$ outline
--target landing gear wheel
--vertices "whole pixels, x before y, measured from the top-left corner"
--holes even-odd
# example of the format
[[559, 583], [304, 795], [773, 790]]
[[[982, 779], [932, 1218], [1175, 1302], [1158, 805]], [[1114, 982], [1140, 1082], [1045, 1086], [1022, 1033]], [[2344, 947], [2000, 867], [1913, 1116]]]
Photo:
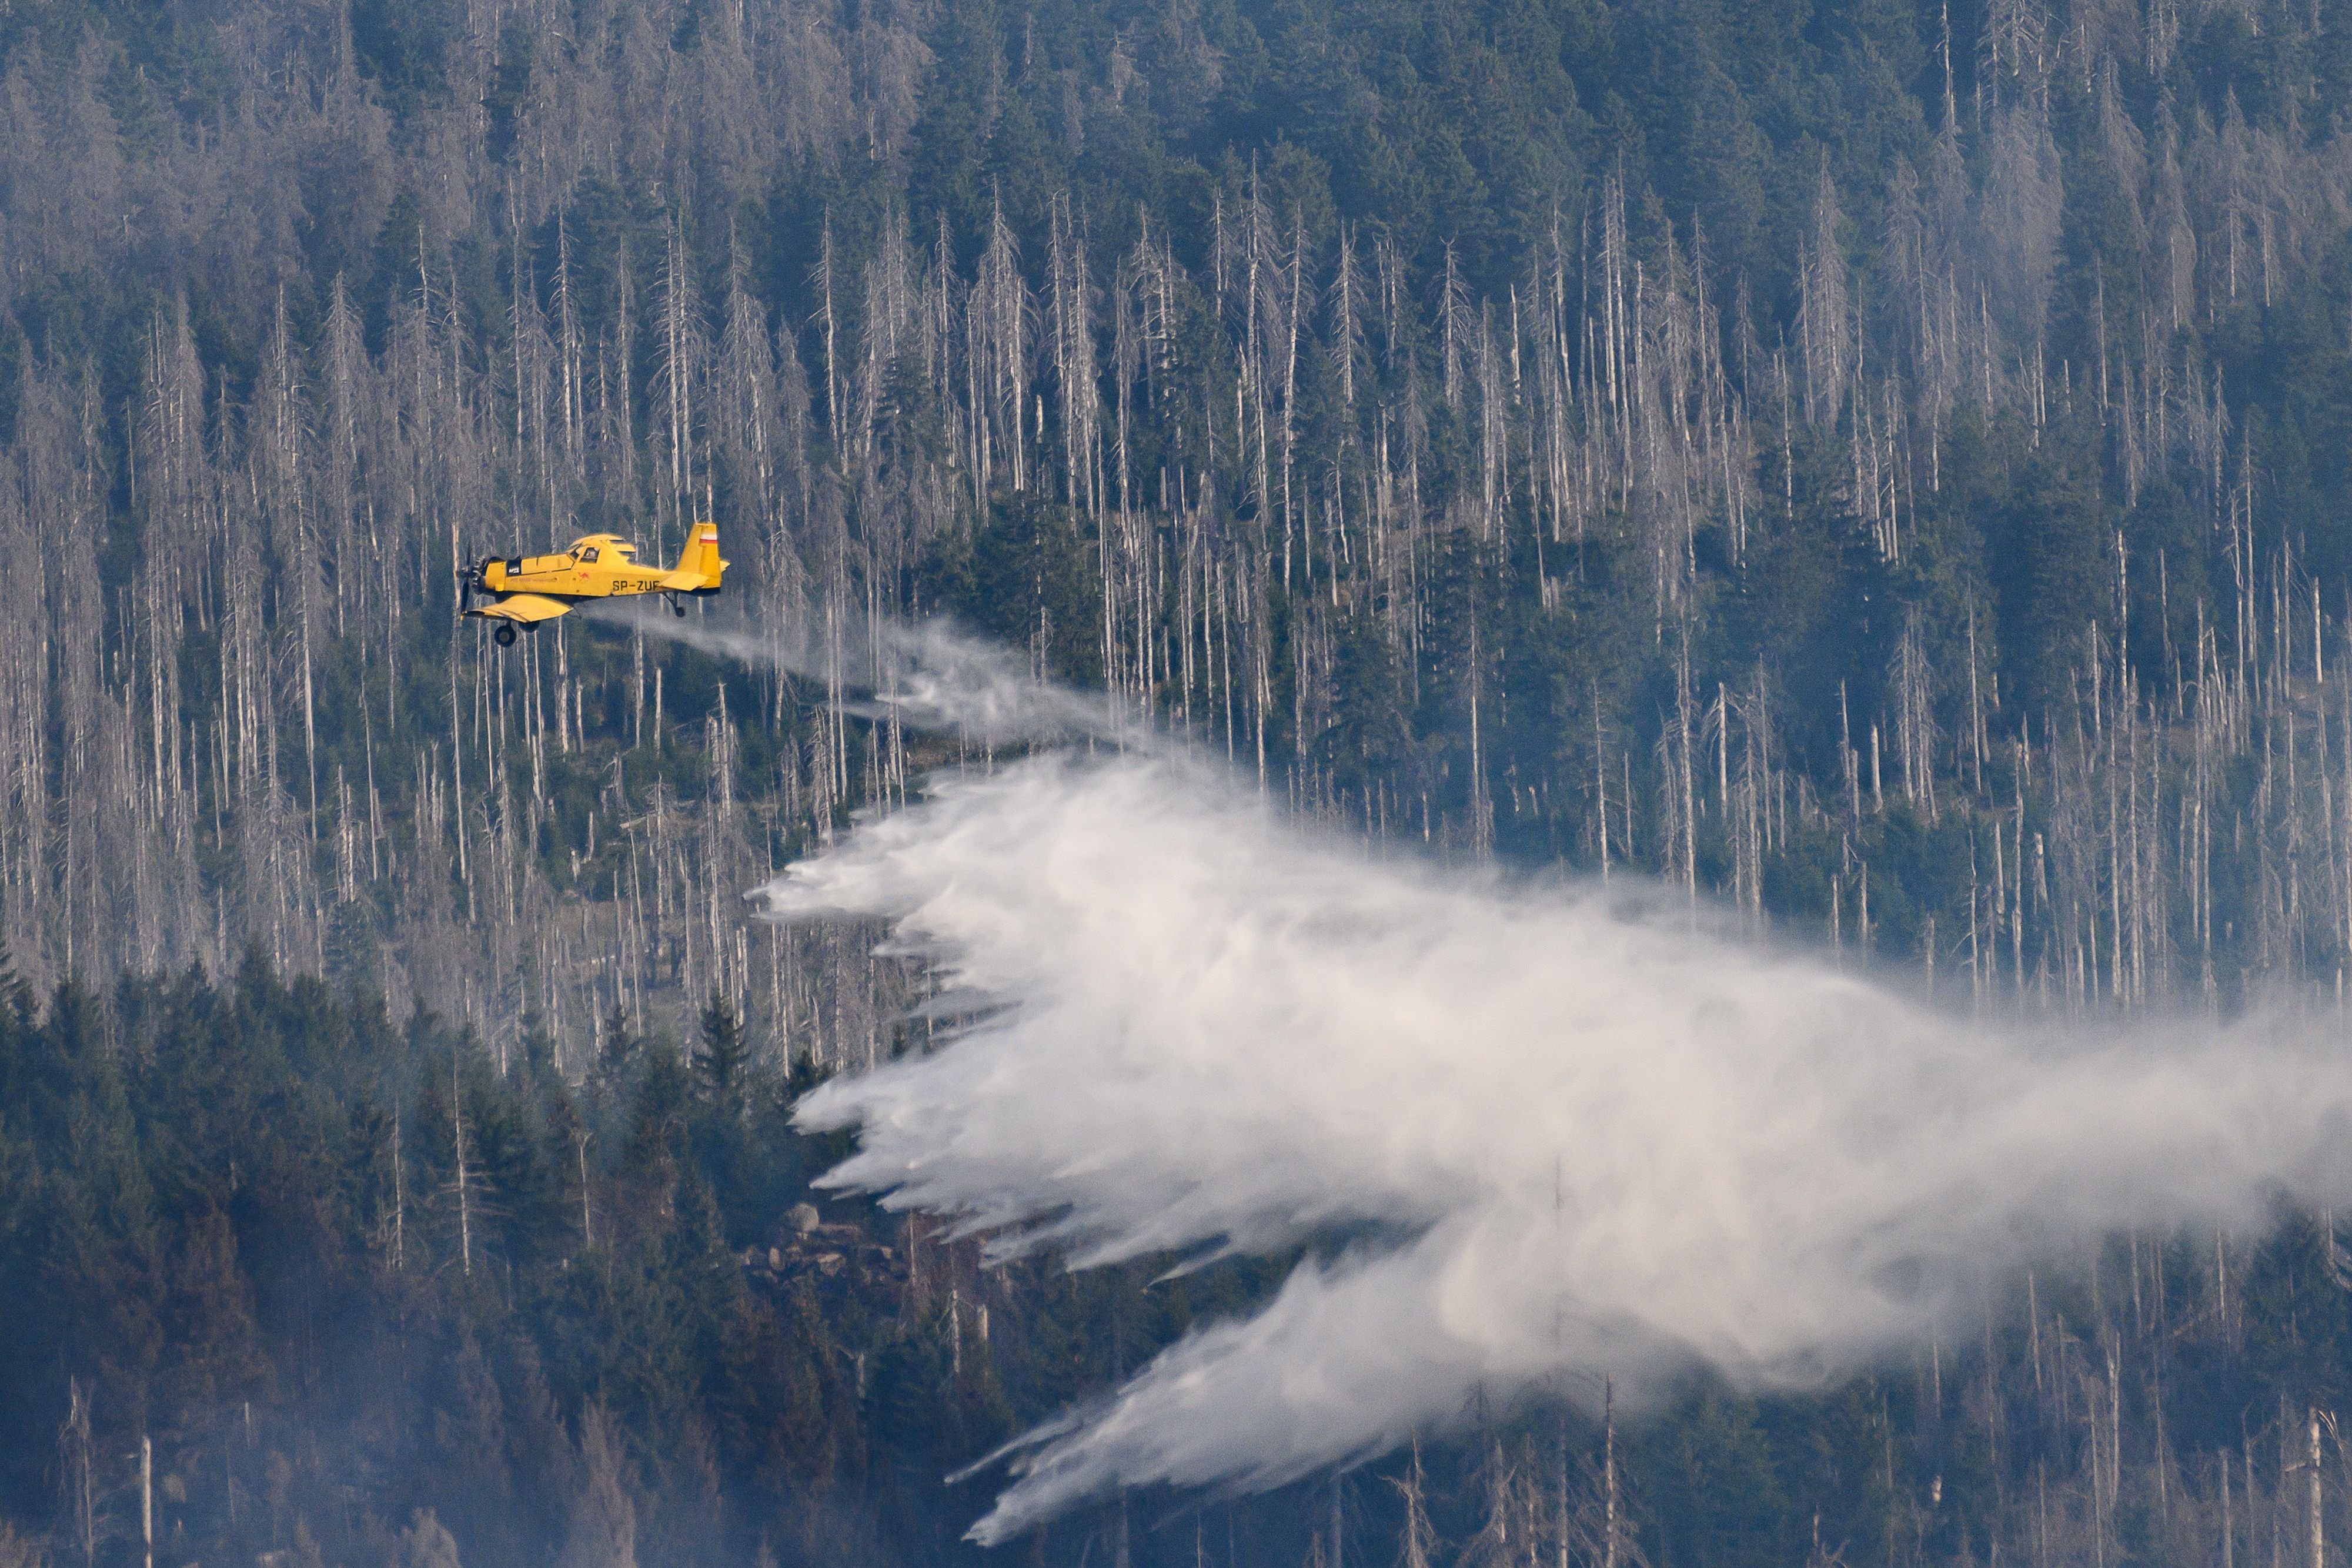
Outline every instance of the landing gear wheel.
[[515, 625], [509, 622], [501, 622], [493, 632], [494, 640], [501, 648], [512, 646], [517, 642], [518, 634]]
[[687, 608], [681, 600], [674, 598], [670, 601], [670, 606], [674, 614], [681, 619], [687, 615]]

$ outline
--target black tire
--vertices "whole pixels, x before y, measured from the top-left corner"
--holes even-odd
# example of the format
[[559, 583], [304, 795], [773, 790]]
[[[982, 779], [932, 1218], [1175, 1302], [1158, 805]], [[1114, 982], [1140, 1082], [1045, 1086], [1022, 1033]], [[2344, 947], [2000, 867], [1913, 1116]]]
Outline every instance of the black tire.
[[509, 647], [516, 643], [518, 635], [517, 630], [513, 622], [501, 621], [493, 632], [495, 642], [501, 647]]
[[673, 613], [679, 618], [685, 617], [687, 613], [687, 609], [682, 600], [673, 598], [670, 602]]

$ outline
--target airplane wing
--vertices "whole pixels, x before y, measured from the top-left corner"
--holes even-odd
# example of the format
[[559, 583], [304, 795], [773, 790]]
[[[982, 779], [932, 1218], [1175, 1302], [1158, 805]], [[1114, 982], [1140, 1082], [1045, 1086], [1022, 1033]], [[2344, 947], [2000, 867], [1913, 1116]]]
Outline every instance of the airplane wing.
[[509, 596], [492, 604], [469, 608], [464, 612], [469, 616], [493, 618], [525, 623], [541, 622], [567, 613], [572, 606], [568, 602], [542, 595], [520, 593]]

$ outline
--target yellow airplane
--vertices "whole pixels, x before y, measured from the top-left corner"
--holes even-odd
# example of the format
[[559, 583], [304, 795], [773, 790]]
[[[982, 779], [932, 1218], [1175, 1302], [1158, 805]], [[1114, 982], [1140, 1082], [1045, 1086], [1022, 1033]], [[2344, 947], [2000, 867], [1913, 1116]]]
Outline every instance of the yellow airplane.
[[[465, 616], [496, 620], [495, 640], [501, 647], [514, 644], [518, 625], [534, 630], [539, 622], [567, 613], [579, 601], [656, 593], [667, 595], [675, 613], [685, 615], [681, 596], [719, 593], [727, 561], [720, 558], [716, 524], [707, 521], [694, 525], [673, 569], [667, 571], [636, 561], [636, 546], [608, 533], [578, 538], [565, 553], [530, 557], [485, 558], [460, 574]], [[471, 601], [478, 591], [493, 596], [490, 604], [477, 606]]]

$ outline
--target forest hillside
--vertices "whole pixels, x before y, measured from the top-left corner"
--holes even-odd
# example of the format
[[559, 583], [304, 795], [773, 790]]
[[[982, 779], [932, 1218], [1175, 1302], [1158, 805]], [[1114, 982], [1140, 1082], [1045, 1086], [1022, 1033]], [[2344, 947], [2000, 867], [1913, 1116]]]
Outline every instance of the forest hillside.
[[[2352, 15], [2331, 0], [0, 0], [0, 932], [12, 963], [0, 1056], [0, 1563], [284, 1563], [932, 1562], [952, 1556], [987, 1488], [940, 1479], [1280, 1276], [1240, 1260], [1155, 1286], [1155, 1268], [982, 1270], [972, 1244], [806, 1186], [846, 1145], [791, 1129], [795, 1092], [905, 1051], [914, 977], [866, 925], [759, 924], [738, 895], [988, 748], [851, 713], [890, 662], [880, 628], [939, 617], [1223, 758], [1290, 812], [1448, 864], [1643, 877], [1746, 926], [1906, 972], [1933, 1004], [1988, 1017], [2341, 1016], [2352, 908]], [[2322, 1568], [2352, 1535], [2352, 1470], [2340, 1446], [2352, 1273], [2330, 1216], [2290, 1214], [2268, 1237], [2134, 1235], [1985, 1312], [1982, 1335], [1814, 1396], [1753, 1398], [1713, 1383], [1622, 1427], [1562, 1406], [1480, 1408], [1444, 1443], [1255, 1498], [1116, 1497], [1004, 1552], [1035, 1562], [1603, 1563], [2267, 1563]], [[573, 615], [501, 650], [456, 611], [463, 563], [609, 529], [665, 559], [708, 517], [735, 565], [706, 622], [792, 642], [790, 670]]]

